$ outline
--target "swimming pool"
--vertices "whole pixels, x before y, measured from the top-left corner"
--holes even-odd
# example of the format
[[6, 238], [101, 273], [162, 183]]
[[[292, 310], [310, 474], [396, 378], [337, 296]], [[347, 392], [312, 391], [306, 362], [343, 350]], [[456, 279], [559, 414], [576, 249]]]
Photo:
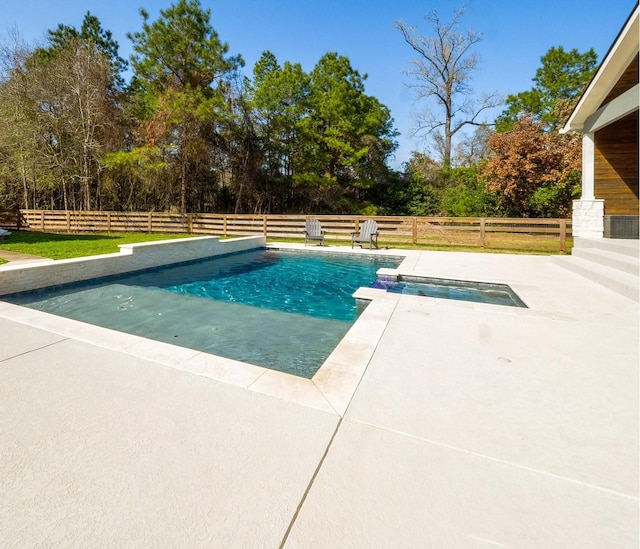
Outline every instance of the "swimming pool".
[[380, 288], [392, 293], [417, 296], [422, 296], [461, 301], [516, 307], [527, 308], [525, 304], [515, 292], [506, 284], [466, 281], [451, 279], [443, 279], [428, 277], [403, 276], [389, 278], [379, 277], [372, 287]]
[[265, 367], [304, 377], [311, 378], [358, 317], [361, 307], [351, 295], [358, 287], [371, 285], [376, 279], [376, 271], [382, 267], [396, 267], [403, 258], [399, 257], [260, 249], [95, 281], [7, 296], [6, 301], [80, 321]]

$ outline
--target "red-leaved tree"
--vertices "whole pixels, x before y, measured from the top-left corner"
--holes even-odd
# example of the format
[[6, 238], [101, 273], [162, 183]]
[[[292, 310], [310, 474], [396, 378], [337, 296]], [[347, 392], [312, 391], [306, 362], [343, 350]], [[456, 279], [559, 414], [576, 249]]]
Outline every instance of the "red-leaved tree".
[[579, 139], [574, 136], [544, 131], [543, 124], [526, 115], [518, 120], [511, 131], [503, 133], [495, 132], [488, 138], [488, 145], [491, 151], [487, 161], [481, 169], [481, 174], [489, 190], [500, 194], [500, 208], [506, 215], [516, 217], [563, 217], [569, 214], [572, 198], [579, 193], [581, 161], [581, 151]]

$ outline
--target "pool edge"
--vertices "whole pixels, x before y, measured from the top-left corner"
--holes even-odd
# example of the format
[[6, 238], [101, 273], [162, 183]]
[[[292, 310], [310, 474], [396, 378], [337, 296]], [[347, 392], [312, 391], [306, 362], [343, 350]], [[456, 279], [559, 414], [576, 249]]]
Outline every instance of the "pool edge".
[[[369, 296], [358, 298], [368, 301], [368, 305], [311, 379], [305, 378], [239, 361], [105, 328], [20, 306], [0, 300], [0, 317], [60, 335], [67, 338], [160, 364], [189, 373], [337, 415], [343, 416], [386, 328], [398, 300], [377, 293], [376, 300]], [[315, 251], [373, 255], [370, 250], [354, 250], [344, 247], [326, 247], [320, 250], [314, 247]], [[404, 256], [403, 265], [411, 254], [404, 250], [381, 250], [372, 252], [376, 255]], [[288, 246], [280, 244], [266, 244], [265, 248], [302, 249], [299, 245]], [[80, 259], [70, 263], [79, 264]]]

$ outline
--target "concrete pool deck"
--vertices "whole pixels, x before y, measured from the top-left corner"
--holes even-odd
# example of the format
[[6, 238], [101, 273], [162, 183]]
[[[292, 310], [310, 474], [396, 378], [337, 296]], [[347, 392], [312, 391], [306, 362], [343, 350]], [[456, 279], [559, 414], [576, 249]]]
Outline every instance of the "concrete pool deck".
[[[316, 383], [318, 396], [306, 398], [310, 381], [255, 370], [256, 380], [232, 381], [245, 366], [225, 363], [192, 365], [204, 357], [172, 355], [171, 349], [102, 332], [99, 346], [92, 331], [0, 302], [0, 539], [5, 547], [286, 547], [290, 548], [393, 547], [638, 547], [638, 400], [639, 304], [558, 266], [550, 257], [446, 252], [412, 252], [403, 266], [406, 274], [509, 284], [529, 306], [528, 310], [400, 295], [378, 298], [380, 309], [356, 329], [351, 344]], [[355, 383], [347, 362], [362, 360], [362, 347], [370, 350]]]

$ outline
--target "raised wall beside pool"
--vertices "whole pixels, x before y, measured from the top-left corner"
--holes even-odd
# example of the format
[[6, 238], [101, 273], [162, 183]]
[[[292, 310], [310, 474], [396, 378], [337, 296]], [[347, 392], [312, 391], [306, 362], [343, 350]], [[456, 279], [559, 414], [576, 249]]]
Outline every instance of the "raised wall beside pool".
[[120, 253], [70, 259], [27, 265], [7, 265], [0, 268], [0, 295], [4, 295], [125, 273], [152, 268], [159, 266], [190, 261], [263, 247], [267, 244], [264, 236], [244, 237], [220, 241], [218, 236], [206, 236], [182, 239], [119, 245]]

